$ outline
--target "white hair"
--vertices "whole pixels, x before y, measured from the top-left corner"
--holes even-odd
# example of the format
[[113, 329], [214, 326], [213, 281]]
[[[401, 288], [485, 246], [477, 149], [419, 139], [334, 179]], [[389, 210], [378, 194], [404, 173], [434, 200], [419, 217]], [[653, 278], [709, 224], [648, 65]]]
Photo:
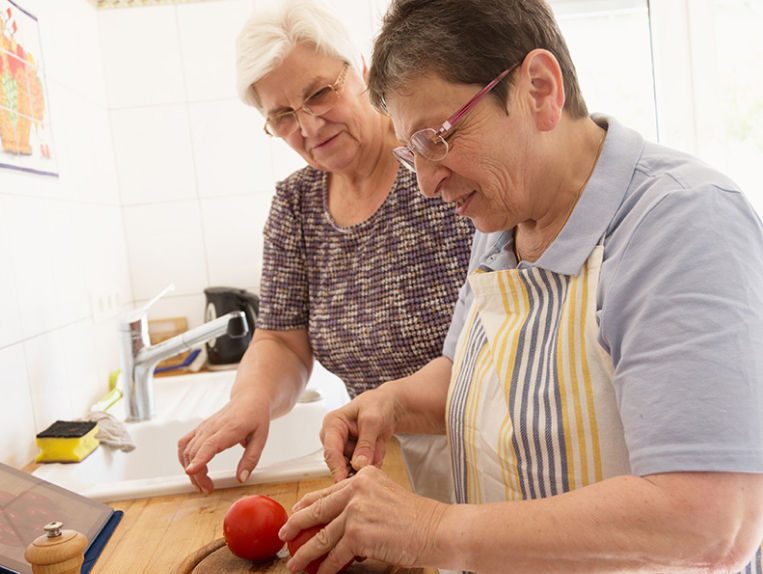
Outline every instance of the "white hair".
[[255, 82], [280, 65], [297, 44], [313, 44], [317, 52], [336, 57], [348, 63], [362, 76], [363, 65], [360, 51], [356, 48], [343, 24], [315, 0], [279, 0], [262, 9], [256, 10], [243, 26], [236, 41], [236, 83], [239, 96], [244, 103], [259, 108], [260, 104], [253, 86]]

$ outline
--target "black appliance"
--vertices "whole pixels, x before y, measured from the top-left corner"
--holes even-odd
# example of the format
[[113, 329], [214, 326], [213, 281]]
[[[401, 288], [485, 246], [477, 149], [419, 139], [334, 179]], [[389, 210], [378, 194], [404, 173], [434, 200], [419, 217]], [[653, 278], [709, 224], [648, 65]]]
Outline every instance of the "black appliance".
[[257, 295], [243, 289], [228, 287], [209, 287], [204, 290], [206, 298], [205, 322], [215, 319], [232, 311], [244, 311], [250, 331], [245, 336], [233, 338], [226, 334], [206, 342], [207, 366], [210, 370], [219, 370], [236, 368], [251, 341], [252, 335], [255, 329], [255, 323], [259, 310], [259, 299]]

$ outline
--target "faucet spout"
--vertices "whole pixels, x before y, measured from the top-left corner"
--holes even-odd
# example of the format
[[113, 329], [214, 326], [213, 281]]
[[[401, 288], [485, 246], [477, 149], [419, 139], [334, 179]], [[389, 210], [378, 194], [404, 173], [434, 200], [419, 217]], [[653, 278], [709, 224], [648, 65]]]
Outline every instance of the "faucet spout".
[[226, 333], [232, 337], [245, 336], [249, 332], [244, 311], [234, 311], [155, 345], [151, 346], [148, 336], [148, 323], [146, 314], [134, 321], [124, 323], [120, 326], [122, 347], [122, 369], [126, 376], [126, 391], [128, 406], [127, 421], [138, 421], [149, 420], [154, 417], [153, 373], [157, 364], [161, 361]]

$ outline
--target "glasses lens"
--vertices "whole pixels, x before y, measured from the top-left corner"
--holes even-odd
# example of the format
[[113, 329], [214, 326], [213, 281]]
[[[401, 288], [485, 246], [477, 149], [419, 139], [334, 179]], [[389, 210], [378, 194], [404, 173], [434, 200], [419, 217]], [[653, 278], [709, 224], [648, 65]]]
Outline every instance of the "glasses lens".
[[427, 128], [418, 131], [413, 134], [411, 138], [411, 146], [420, 154], [430, 160], [437, 161], [444, 159], [448, 152], [448, 143], [431, 128]]
[[414, 154], [412, 150], [406, 146], [398, 147], [393, 149], [393, 154], [400, 163], [405, 167], [411, 171], [415, 172], [415, 161]]
[[325, 86], [325, 87], [315, 92], [306, 99], [303, 104], [303, 109], [309, 113], [316, 116], [321, 115], [329, 111], [337, 102], [338, 96], [334, 89], [330, 86]]
[[269, 118], [266, 123], [266, 130], [272, 135], [280, 137], [284, 137], [291, 134], [297, 128], [297, 120], [294, 112], [288, 112]]

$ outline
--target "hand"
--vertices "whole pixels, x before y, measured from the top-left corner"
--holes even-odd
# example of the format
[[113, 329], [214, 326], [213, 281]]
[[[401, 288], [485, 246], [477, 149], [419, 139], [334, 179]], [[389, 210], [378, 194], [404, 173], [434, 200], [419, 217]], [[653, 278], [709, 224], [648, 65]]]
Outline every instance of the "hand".
[[391, 397], [384, 385], [375, 389], [364, 392], [346, 405], [326, 415], [320, 432], [320, 438], [324, 447], [324, 458], [335, 482], [349, 477], [350, 469], [359, 470], [370, 464], [380, 467], [384, 457], [386, 444], [394, 431], [396, 414], [395, 409], [396, 402]]
[[354, 557], [372, 558], [394, 565], [408, 567], [430, 563], [435, 555], [434, 537], [443, 515], [448, 508], [445, 504], [416, 495], [394, 482], [380, 469], [370, 466], [362, 469], [354, 476], [325, 489], [307, 494], [294, 507], [294, 513], [278, 534], [285, 541], [291, 540], [301, 531], [316, 524], [327, 524], [324, 528], [297, 551], [286, 565], [293, 572], [298, 572], [313, 560], [327, 553], [328, 555], [318, 570], [318, 574], [328, 574], [337, 572]]
[[257, 400], [253, 394], [251, 400], [245, 400], [241, 397], [232, 400], [219, 410], [181, 438], [178, 442], [178, 459], [196, 489], [207, 494], [213, 492], [213, 483], [208, 474], [207, 463], [217, 454], [238, 443], [244, 447], [244, 452], [237, 467], [236, 474], [238, 480], [243, 483], [257, 464], [268, 435], [270, 415], [266, 401]]

